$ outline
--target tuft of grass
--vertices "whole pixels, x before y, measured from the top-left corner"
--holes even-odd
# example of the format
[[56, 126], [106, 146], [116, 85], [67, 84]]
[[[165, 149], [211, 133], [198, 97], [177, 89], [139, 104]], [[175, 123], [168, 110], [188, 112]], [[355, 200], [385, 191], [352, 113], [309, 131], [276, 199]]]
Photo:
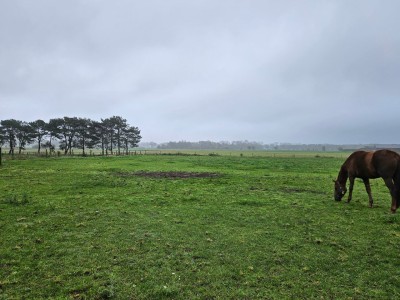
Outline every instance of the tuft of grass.
[[22, 193], [22, 195], [12, 194], [5, 196], [3, 200], [3, 203], [8, 204], [15, 206], [25, 205], [29, 203], [30, 202], [29, 197], [27, 193]]

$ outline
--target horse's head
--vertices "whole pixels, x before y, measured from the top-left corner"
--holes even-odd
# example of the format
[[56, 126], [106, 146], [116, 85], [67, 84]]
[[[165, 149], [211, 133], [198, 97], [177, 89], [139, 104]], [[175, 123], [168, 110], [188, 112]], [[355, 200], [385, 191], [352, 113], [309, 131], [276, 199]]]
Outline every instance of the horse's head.
[[345, 184], [342, 185], [338, 180], [334, 180], [334, 199], [337, 201], [341, 201], [344, 195], [346, 194], [347, 190]]

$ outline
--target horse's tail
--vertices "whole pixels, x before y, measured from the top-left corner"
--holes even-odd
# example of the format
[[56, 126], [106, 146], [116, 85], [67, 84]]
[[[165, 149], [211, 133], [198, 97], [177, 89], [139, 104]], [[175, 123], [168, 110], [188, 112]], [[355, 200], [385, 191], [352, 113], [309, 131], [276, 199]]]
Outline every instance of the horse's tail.
[[[400, 156], [398, 160], [397, 159], [397, 164], [393, 178], [395, 184], [399, 183], [400, 184]], [[400, 185], [399, 186], [400, 189]]]
[[397, 207], [400, 207], [400, 157], [397, 162], [397, 166], [393, 179], [395, 187], [396, 196]]

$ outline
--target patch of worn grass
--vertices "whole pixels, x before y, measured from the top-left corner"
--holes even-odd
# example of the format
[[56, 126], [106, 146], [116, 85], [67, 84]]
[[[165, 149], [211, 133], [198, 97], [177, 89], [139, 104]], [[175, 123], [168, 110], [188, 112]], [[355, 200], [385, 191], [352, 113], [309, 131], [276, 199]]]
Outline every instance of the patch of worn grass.
[[[348, 204], [333, 202], [332, 183], [343, 159], [331, 157], [234, 157], [233, 156], [157, 156], [65, 158], [9, 160], [0, 168], [0, 228], [1, 236], [0, 259], [0, 299], [38, 298], [85, 299], [229, 299], [336, 298], [395, 298], [399, 296], [400, 254], [398, 247], [400, 240], [398, 215], [389, 215], [390, 197], [381, 179], [373, 181], [372, 186], [376, 207], [369, 210], [367, 197], [362, 183], [356, 182], [352, 203]], [[187, 174], [215, 174], [219, 176], [191, 176]], [[135, 176], [139, 173], [151, 176]]]

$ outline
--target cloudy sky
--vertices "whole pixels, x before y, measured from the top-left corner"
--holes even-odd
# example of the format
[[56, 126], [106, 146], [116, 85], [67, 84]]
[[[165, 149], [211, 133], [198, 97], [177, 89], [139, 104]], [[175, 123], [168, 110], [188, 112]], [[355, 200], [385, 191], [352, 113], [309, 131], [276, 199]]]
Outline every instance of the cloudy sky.
[[311, 1], [295, 0], [114, 0], [0, 0], [0, 120], [11, 119], [29, 121], [67, 116], [85, 117], [98, 120], [116, 115], [127, 119], [129, 124], [140, 127], [144, 141], [162, 142], [183, 140], [190, 141], [209, 140], [218, 141], [248, 140], [268, 143], [277, 142], [310, 143], [400, 143], [400, 2], [396, 0], [315, 0]]

